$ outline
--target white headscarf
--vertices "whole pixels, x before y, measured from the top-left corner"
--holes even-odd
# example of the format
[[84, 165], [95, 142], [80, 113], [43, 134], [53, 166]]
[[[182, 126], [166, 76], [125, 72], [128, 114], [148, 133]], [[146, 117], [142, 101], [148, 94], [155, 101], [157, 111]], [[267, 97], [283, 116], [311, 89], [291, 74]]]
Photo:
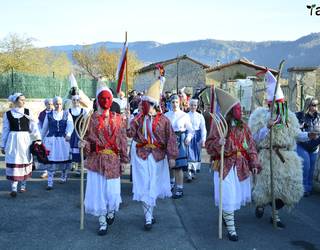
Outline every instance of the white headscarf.
[[13, 103], [17, 101], [17, 99], [21, 96], [23, 96], [23, 94], [19, 92], [17, 93], [15, 93], [9, 96], [8, 99], [9, 101]]

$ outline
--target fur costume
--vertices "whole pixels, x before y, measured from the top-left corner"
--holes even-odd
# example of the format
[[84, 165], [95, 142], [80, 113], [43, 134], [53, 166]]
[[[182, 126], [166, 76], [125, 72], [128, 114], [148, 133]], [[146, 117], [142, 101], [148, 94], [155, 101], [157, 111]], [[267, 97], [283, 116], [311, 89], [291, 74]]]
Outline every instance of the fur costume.
[[[285, 147], [287, 148], [280, 148], [279, 150], [285, 160], [284, 164], [274, 150], [272, 155], [274, 176], [274, 194], [276, 199], [280, 199], [290, 208], [302, 198], [304, 190], [303, 188], [302, 159], [296, 154], [296, 138], [300, 131], [298, 121], [294, 113], [290, 111], [288, 113], [288, 126], [284, 125], [275, 125], [273, 128], [273, 146]], [[271, 202], [270, 177], [270, 164], [269, 143], [270, 133], [261, 141], [256, 142], [259, 153], [258, 154], [263, 167], [261, 173], [257, 177], [257, 181], [253, 191], [253, 198], [257, 205], [265, 205]], [[266, 108], [257, 108], [251, 115], [248, 124], [254, 136], [258, 131], [267, 125], [270, 118], [270, 111]]]

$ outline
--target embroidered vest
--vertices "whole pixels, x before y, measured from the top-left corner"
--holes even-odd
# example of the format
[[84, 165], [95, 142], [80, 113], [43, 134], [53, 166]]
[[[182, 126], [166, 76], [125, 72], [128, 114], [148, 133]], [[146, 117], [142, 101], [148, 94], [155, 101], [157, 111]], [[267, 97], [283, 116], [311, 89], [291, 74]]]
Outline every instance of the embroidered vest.
[[[29, 131], [29, 122], [30, 122], [28, 118], [24, 116], [23, 116], [20, 118], [14, 118], [11, 112], [12, 111], [8, 111], [6, 112], [9, 123], [10, 129], [10, 131]], [[29, 111], [28, 109], [24, 109], [24, 114], [29, 115]]]

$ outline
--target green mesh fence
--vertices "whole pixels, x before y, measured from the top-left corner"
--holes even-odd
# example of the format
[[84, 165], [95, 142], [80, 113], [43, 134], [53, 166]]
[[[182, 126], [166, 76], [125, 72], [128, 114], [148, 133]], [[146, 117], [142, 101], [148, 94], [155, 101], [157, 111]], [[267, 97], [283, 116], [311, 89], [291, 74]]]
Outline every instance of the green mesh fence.
[[[21, 92], [28, 98], [44, 98], [58, 96], [66, 96], [70, 88], [69, 77], [61, 78], [50, 76], [41, 76], [18, 72], [11, 72], [9, 73], [0, 74], [0, 98], [7, 98], [11, 94], [15, 92]], [[78, 84], [79, 88], [83, 90], [86, 95], [91, 98], [95, 98], [96, 88], [97, 84], [95, 80], [75, 76]], [[111, 82], [106, 84], [109, 88], [116, 89], [116, 82]], [[122, 85], [122, 90], [125, 91], [125, 84]]]

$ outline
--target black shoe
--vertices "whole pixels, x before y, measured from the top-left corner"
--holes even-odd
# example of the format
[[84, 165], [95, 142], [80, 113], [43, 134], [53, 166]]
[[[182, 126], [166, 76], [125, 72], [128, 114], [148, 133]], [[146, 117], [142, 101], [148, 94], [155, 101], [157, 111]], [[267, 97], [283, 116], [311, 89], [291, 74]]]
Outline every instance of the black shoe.
[[[282, 229], [285, 228], [285, 224], [283, 224], [280, 220], [276, 222], [278, 228]], [[273, 220], [274, 219], [270, 218], [270, 223], [273, 224]]]
[[177, 189], [173, 195], [172, 198], [175, 199], [179, 199], [183, 197], [183, 190], [181, 189]]
[[152, 224], [155, 224], [156, 223], [156, 219], [154, 217], [152, 220]]
[[54, 188], [50, 186], [47, 186], [46, 189], [48, 191], [52, 190]]
[[150, 231], [152, 228], [152, 222], [150, 223], [145, 223], [144, 226], [145, 231]]
[[112, 225], [115, 219], [115, 213], [114, 213], [112, 218], [111, 218], [106, 215], [106, 221], [108, 225]]
[[260, 206], [257, 206], [255, 210], [255, 216], [258, 218], [262, 218], [264, 214], [264, 207]]
[[102, 236], [107, 234], [107, 228], [105, 229], [99, 229], [98, 231], [98, 235]]
[[309, 192], [304, 192], [304, 196], [303, 194], [304, 197], [308, 197], [312, 194]]
[[228, 231], [228, 237], [230, 241], [238, 241], [238, 235], [236, 234], [230, 234]]
[[12, 191], [11, 193], [10, 191], [10, 196], [14, 198], [17, 196], [17, 192], [16, 191]]
[[192, 181], [192, 177], [190, 178], [188, 177], [186, 181], [187, 183], [191, 183]]

